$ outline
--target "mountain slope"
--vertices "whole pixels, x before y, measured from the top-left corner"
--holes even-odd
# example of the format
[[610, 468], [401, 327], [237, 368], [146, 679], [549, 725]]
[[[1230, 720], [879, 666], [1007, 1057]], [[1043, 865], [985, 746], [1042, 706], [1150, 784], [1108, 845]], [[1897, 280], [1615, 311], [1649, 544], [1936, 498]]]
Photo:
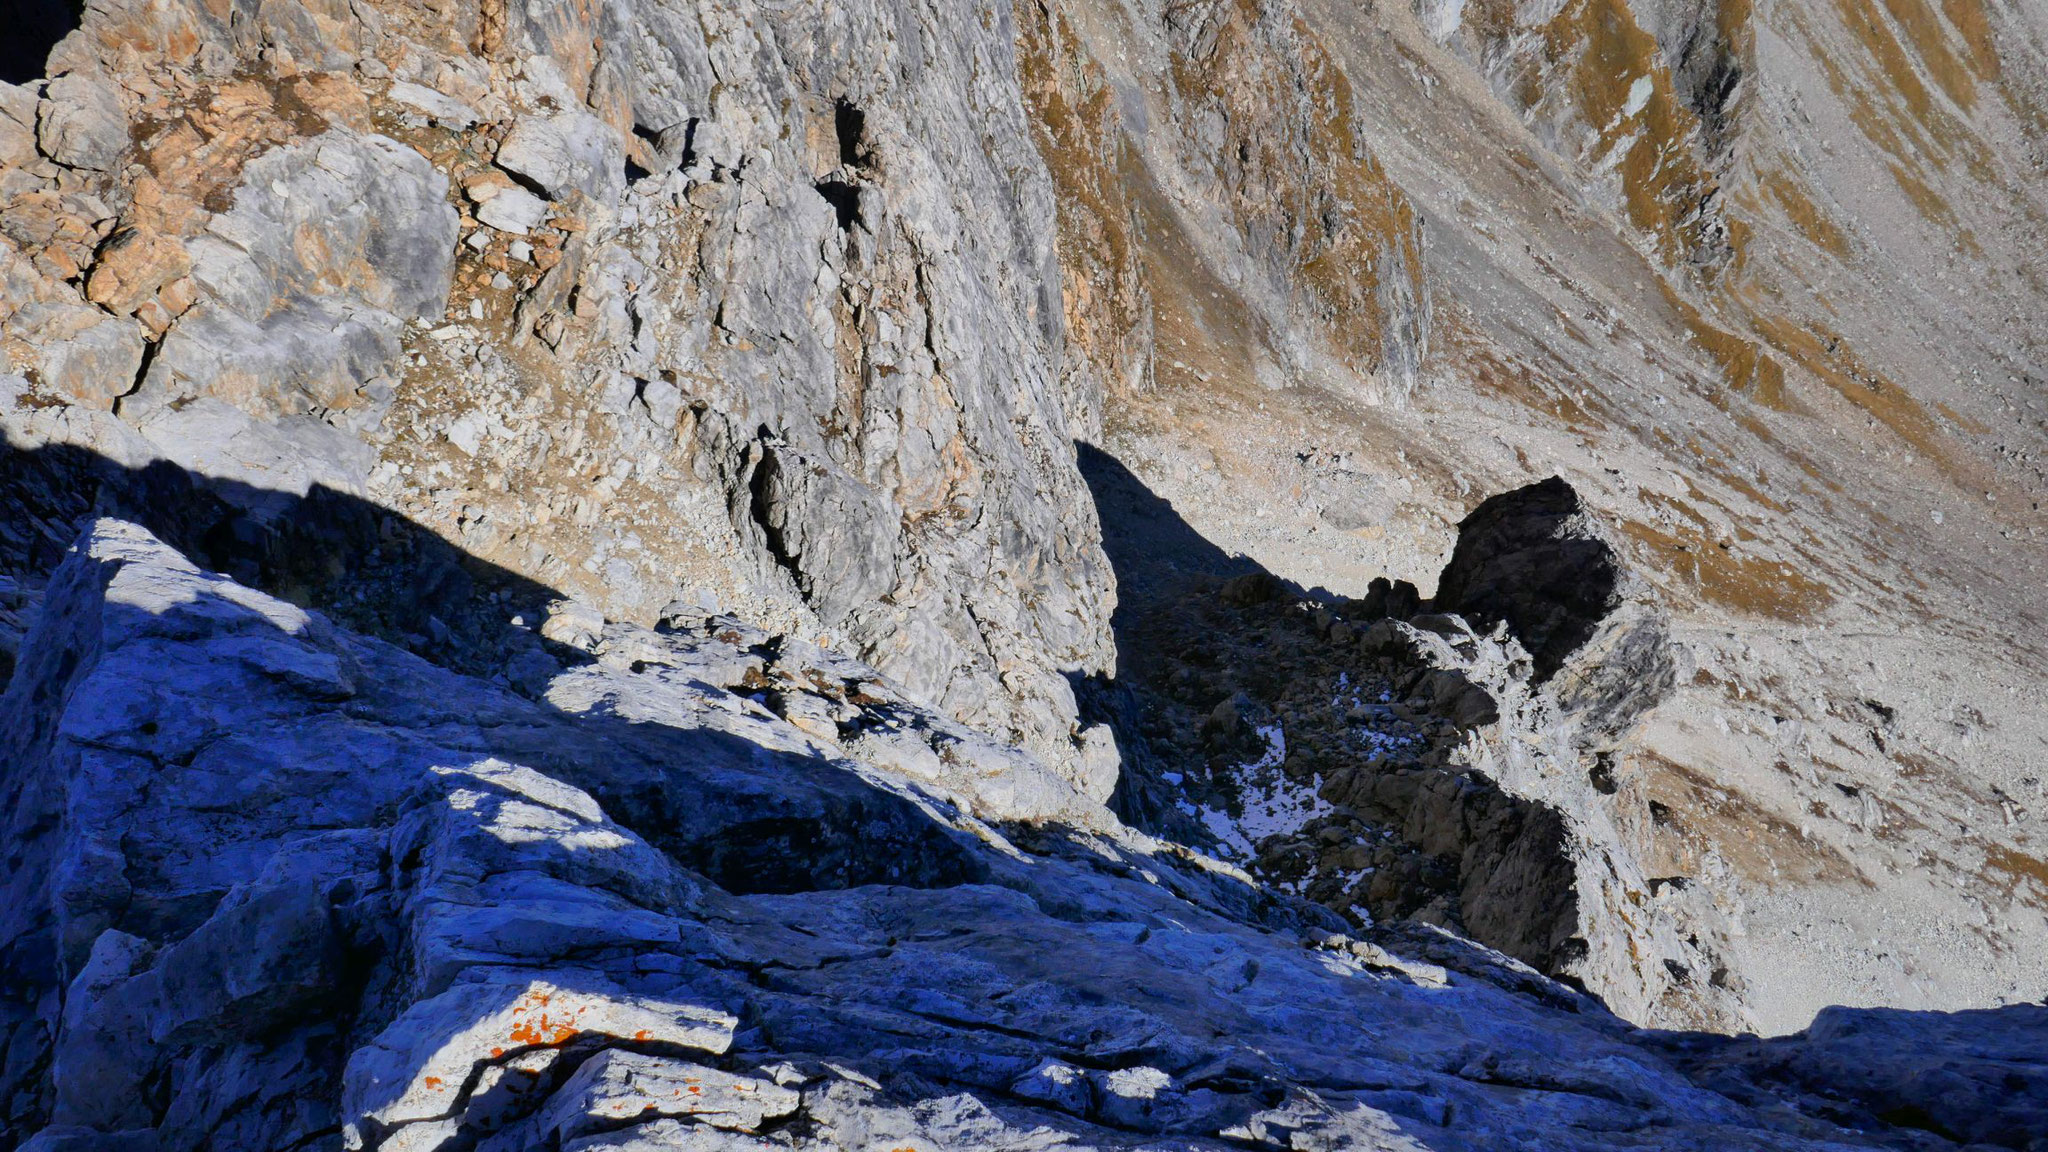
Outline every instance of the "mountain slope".
[[[1482, 499], [1559, 475], [1667, 622], [1674, 691], [1628, 729], [1531, 758], [1511, 706], [1429, 771], [1484, 782], [1486, 812], [1550, 805], [1597, 841], [1497, 924], [1572, 904], [1592, 952], [1553, 965], [1639, 1024], [1796, 1031], [1830, 1003], [1954, 1009], [2040, 999], [2048, 931], [2041, 639], [2043, 239], [2048, 30], [2037, 5], [1960, 0], [1334, 4], [1316, 0], [980, 4], [326, 3], [108, 0], [52, 46], [44, 76], [0, 87], [0, 423], [8, 439], [4, 645], [13, 661], [77, 527], [104, 500], [169, 536], [208, 565], [448, 667], [536, 695], [551, 681], [531, 633], [550, 599], [557, 635], [717, 614], [865, 661], [936, 718], [996, 748], [1020, 819], [1131, 820], [1213, 849], [1177, 818], [1195, 767], [1257, 765], [1146, 727], [1147, 708], [1236, 709], [1230, 676], [1186, 673], [1197, 621], [1238, 674], [1278, 643], [1316, 676], [1351, 675], [1358, 651], [1330, 635], [1423, 608], [1362, 610], [1375, 577], [1411, 581], [1423, 599]], [[1419, 878], [1380, 905], [1481, 933], [1426, 861], [1489, 839], [1435, 840], [1418, 828], [1388, 851]], [[1097, 479], [1119, 469], [1186, 572], [1156, 579], [1119, 542]], [[1404, 688], [1482, 679], [1474, 652], [1515, 656], [1478, 632], [1423, 655], [1370, 652]], [[1304, 748], [1363, 779], [1369, 752], [1335, 739], [1328, 716], [1277, 724], [1279, 768], [1328, 783]], [[1272, 579], [1253, 612], [1214, 612], [1223, 577]]]

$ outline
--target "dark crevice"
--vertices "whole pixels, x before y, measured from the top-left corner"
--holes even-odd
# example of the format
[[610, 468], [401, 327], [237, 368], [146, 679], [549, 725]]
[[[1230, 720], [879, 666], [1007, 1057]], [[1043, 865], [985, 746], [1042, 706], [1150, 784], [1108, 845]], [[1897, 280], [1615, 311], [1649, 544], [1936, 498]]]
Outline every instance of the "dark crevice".
[[867, 140], [865, 112], [842, 96], [834, 104], [834, 123], [840, 165], [850, 168], [866, 167], [872, 161]]
[[1729, 105], [1745, 76], [1742, 58], [1720, 22], [1719, 14], [1702, 8], [1698, 21], [1674, 54], [1676, 62], [1672, 70], [1673, 83], [1680, 101], [1700, 119], [1702, 140], [1710, 163], [1722, 158], [1731, 144], [1736, 126], [1729, 116]]
[[[632, 126], [632, 134], [641, 146], [641, 155], [651, 164], [659, 165], [659, 161], [664, 152], [663, 141], [668, 131], [651, 129], [636, 121]], [[651, 175], [651, 171], [636, 160], [629, 150], [623, 161], [623, 169], [627, 183], [634, 183]]]
[[139, 365], [129, 387], [115, 399], [115, 413], [119, 416], [122, 402], [141, 389], [162, 346], [162, 339], [145, 341], [141, 354]]
[[859, 189], [850, 182], [833, 179], [817, 182], [814, 187], [818, 194], [833, 208], [838, 228], [842, 231], [849, 231], [860, 221], [859, 200]]
[[677, 161], [677, 168], [688, 168], [696, 162], [697, 156], [695, 145], [700, 119], [696, 117], [690, 117], [682, 127], [683, 137]]
[[764, 544], [775, 563], [789, 574], [801, 590], [804, 583], [804, 575], [795, 555], [791, 552], [774, 511], [773, 486], [779, 466], [777, 454], [768, 442], [769, 432], [764, 427], [757, 442], [760, 454], [748, 480], [749, 495], [749, 515], [762, 534]]
[[517, 185], [538, 198], [544, 201], [552, 202], [553, 198], [547, 188], [532, 178], [521, 173], [500, 167], [497, 170]]
[[919, 888], [949, 887], [986, 879], [986, 868], [954, 840], [935, 829], [919, 828], [914, 808], [881, 801], [871, 808], [857, 803], [851, 810], [833, 812], [831, 821], [806, 817], [772, 817], [733, 824], [696, 843], [662, 845], [679, 861], [736, 895], [801, 893], [881, 884]]
[[4, 18], [7, 31], [0, 35], [0, 81], [20, 85], [41, 79], [46, 75], [48, 55], [57, 43], [81, 25], [84, 5], [82, 0], [5, 0], [0, 6], [0, 18]]

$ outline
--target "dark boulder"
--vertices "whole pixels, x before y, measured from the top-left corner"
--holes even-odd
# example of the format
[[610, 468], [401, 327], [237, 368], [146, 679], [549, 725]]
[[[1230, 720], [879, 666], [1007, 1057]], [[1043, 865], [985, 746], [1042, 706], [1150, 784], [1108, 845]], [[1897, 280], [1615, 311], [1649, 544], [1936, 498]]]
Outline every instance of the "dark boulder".
[[1384, 577], [1375, 577], [1371, 582], [1366, 596], [1350, 606], [1360, 620], [1371, 621], [1383, 618], [1406, 619], [1420, 610], [1421, 600], [1416, 586], [1407, 580], [1390, 582]]
[[1571, 485], [1555, 475], [1541, 482], [1488, 498], [1463, 520], [1453, 555], [1440, 576], [1433, 606], [1439, 612], [1456, 612], [1483, 630], [1502, 622], [1532, 655], [1535, 683], [1547, 682], [1620, 603], [1621, 568], [1614, 552], [1602, 538]]

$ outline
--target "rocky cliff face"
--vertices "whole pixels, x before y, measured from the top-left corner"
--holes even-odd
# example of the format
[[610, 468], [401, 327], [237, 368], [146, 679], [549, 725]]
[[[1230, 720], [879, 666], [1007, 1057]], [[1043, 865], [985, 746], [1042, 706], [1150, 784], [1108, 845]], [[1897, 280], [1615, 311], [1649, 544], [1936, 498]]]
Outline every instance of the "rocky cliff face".
[[[2048, 995], [2040, 590], [2043, 297], [2033, 260], [2048, 216], [2048, 29], [2036, 7], [1962, 0], [1333, 4], [1318, 0], [1065, 0], [1004, 4], [96, 0], [31, 6], [0, 62], [0, 658], [9, 680], [5, 1085], [11, 1140], [80, 1147], [917, 1145], [1181, 1139], [1326, 1146], [1693, 1145], [2025, 1143], [2039, 1129], [2038, 1012], [1825, 1014], [1802, 1038], [1743, 1045], [1622, 1025], [1795, 1032], [1827, 1004], [1982, 1010]], [[1925, 1061], [1876, 1057], [1924, 1036]]]
[[2033, 1148], [2048, 1112], [2047, 1009], [2023, 1006], [1969, 1018], [1835, 1009], [1803, 1037], [1770, 1043], [1642, 1032], [1518, 962], [1424, 925], [1364, 934], [1217, 861], [1125, 829], [1055, 775], [917, 706], [872, 668], [722, 617], [672, 620], [658, 630], [596, 623], [538, 702], [444, 669], [194, 565], [137, 526], [99, 519], [54, 575], [0, 710], [7, 747], [6, 1094], [10, 1137], [30, 1148], [718, 1149], [1025, 1146], [1354, 1148], [1947, 1147], [1949, 1138]]
[[1067, 402], [1055, 301], [1051, 194], [1015, 93], [1014, 34], [999, 7], [926, 29], [910, 11], [716, 10], [680, 5], [348, 10], [270, 6], [228, 18], [200, 5], [99, 7], [53, 54], [48, 84], [10, 96], [8, 329], [37, 402], [67, 404], [90, 444], [126, 462], [149, 456], [264, 487], [365, 493], [455, 539], [466, 551], [648, 624], [682, 592], [856, 647], [959, 717], [1024, 741], [1057, 763], [1078, 762], [1064, 668], [1100, 668], [1110, 657], [1102, 616], [1109, 585], [1070, 444], [1094, 433], [1089, 409]]
[[[1722, 908], [1751, 1020], [1768, 1029], [1796, 1027], [1830, 1000], [1957, 1005], [2039, 996], [2041, 728], [2040, 600], [2032, 572], [2042, 537], [2042, 294], [2025, 255], [2042, 237], [2043, 24], [2032, 6], [1968, 3], [1078, 4], [1037, 5], [1025, 83], [1059, 187], [1069, 275], [1070, 336], [1095, 363], [1150, 352], [1109, 381], [1103, 448], [1198, 538], [1307, 591], [1364, 599], [1373, 579], [1411, 580], [1427, 598], [1465, 516], [1487, 496], [1561, 475], [1669, 613], [1677, 690], [1600, 769], [1622, 804], [1649, 813], [1640, 830], [1652, 877], [1677, 879]], [[1362, 335], [1400, 333], [1416, 357], [1359, 350]], [[1349, 243], [1384, 253], [1323, 260]], [[1358, 290], [1332, 291], [1333, 267]]]

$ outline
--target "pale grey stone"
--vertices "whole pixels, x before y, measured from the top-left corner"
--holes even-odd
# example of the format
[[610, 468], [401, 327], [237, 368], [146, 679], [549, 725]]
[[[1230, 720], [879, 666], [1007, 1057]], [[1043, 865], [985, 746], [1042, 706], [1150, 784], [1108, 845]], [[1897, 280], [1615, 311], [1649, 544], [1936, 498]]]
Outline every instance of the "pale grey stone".
[[51, 79], [44, 87], [37, 114], [37, 139], [41, 152], [56, 162], [69, 167], [104, 171], [116, 166], [129, 143], [128, 118], [119, 86], [105, 75], [74, 72]]
[[791, 1115], [799, 1105], [799, 1093], [778, 1085], [681, 1060], [610, 1049], [586, 1061], [538, 1114], [539, 1129], [566, 1142], [625, 1120], [683, 1117], [713, 1128], [754, 1132], [764, 1121]]
[[463, 102], [433, 89], [409, 81], [401, 80], [393, 83], [387, 91], [390, 98], [427, 114], [436, 122], [449, 128], [465, 129], [470, 127], [480, 118], [476, 110]]
[[21, 167], [32, 163], [38, 158], [37, 141], [37, 98], [32, 89], [0, 81], [0, 169]]
[[605, 622], [602, 613], [592, 606], [568, 600], [558, 600], [549, 606], [547, 617], [541, 626], [541, 634], [549, 639], [573, 647], [588, 649], [594, 647], [603, 634]]
[[481, 222], [499, 231], [525, 237], [546, 222], [550, 211], [548, 203], [522, 188], [510, 188], [498, 191], [477, 208], [476, 215]]
[[577, 110], [546, 117], [532, 116], [519, 119], [500, 146], [494, 159], [501, 168], [529, 180], [552, 200], [561, 201], [572, 192], [581, 192], [599, 204], [613, 203], [623, 182], [623, 161], [617, 135], [609, 126], [587, 112]]

